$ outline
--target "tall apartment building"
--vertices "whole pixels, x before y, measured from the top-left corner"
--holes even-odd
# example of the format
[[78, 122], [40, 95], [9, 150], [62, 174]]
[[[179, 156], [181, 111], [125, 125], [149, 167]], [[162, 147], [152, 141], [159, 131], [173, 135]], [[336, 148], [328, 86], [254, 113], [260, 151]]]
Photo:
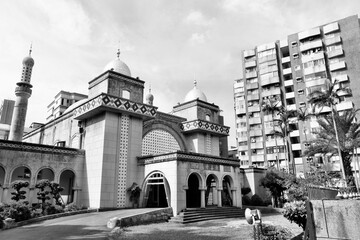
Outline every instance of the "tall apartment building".
[[[243, 78], [235, 81], [234, 86], [234, 91], [238, 152], [242, 166], [254, 165], [260, 167], [265, 167], [279, 164], [282, 169], [288, 166], [285, 160], [285, 144], [283, 139], [274, 137], [272, 115], [262, 111], [262, 103], [268, 98], [276, 99], [289, 110], [303, 109], [310, 108], [307, 102], [307, 96], [315, 90], [326, 89], [330, 81], [337, 79], [341, 86], [353, 90], [341, 93], [341, 101], [336, 107], [338, 111], [360, 106], [360, 27], [358, 15], [354, 15], [340, 20], [290, 35], [284, 40], [277, 41], [267, 44], [260, 45], [242, 52]], [[307, 170], [309, 162], [303, 155], [306, 141], [314, 137], [313, 133], [318, 126], [315, 118], [311, 118], [308, 122], [292, 121], [290, 125], [289, 143], [291, 148], [289, 161], [290, 167], [294, 163], [296, 173], [300, 174]], [[338, 159], [332, 158], [336, 167]], [[324, 107], [323, 112], [330, 111]]]

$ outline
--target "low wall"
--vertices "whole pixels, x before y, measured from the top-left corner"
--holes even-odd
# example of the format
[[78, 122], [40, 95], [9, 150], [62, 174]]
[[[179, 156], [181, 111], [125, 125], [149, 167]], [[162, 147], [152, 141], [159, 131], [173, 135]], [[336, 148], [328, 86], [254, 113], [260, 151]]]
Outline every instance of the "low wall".
[[162, 209], [153, 211], [151, 211], [131, 216], [122, 218], [115, 217], [115, 218], [110, 219], [107, 225], [108, 228], [121, 227], [139, 225], [149, 223], [160, 222], [164, 222], [166, 221], [173, 216], [173, 211], [171, 207], [170, 207]]
[[316, 239], [359, 239], [360, 219], [360, 200], [311, 200], [312, 209], [313, 213], [313, 218], [315, 227]]

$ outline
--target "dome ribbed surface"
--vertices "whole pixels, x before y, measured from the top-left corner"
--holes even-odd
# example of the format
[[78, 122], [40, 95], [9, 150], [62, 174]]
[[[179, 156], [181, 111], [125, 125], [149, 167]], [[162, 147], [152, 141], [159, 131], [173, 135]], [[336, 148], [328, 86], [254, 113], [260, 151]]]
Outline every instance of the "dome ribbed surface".
[[187, 102], [197, 99], [207, 102], [207, 98], [205, 94], [200, 90], [196, 87], [198, 86], [194, 86], [194, 88], [188, 92], [186, 96], [185, 97], [184, 101]]
[[129, 67], [122, 61], [118, 58], [116, 58], [116, 59], [110, 62], [105, 66], [104, 71], [106, 71], [111, 70], [124, 75], [131, 76], [131, 73]]

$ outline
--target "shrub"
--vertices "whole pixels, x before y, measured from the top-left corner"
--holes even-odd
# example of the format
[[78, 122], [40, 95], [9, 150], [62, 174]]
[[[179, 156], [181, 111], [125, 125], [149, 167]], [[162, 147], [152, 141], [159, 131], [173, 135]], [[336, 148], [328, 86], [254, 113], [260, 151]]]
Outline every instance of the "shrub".
[[3, 205], [2, 210], [0, 213], [0, 215], [3, 219], [10, 218], [15, 219], [16, 222], [23, 221], [31, 218], [32, 216], [31, 207], [27, 204], [23, 202], [19, 202], [21, 203], [14, 203], [9, 205], [7, 204]]
[[45, 208], [44, 211], [44, 215], [48, 215], [60, 213], [64, 212], [64, 210], [61, 206], [48, 204]]
[[4, 222], [3, 221], [4, 219], [1, 215], [0, 217], [0, 228], [1, 230], [4, 226]]
[[251, 198], [251, 205], [254, 206], [264, 206], [264, 203], [262, 199], [256, 194], [254, 194]]
[[307, 219], [306, 210], [305, 201], [293, 201], [289, 203], [287, 203], [284, 205], [284, 209], [283, 216], [289, 220], [290, 222], [294, 222], [305, 230], [306, 223]]
[[282, 240], [287, 240], [292, 238], [293, 236], [292, 232], [288, 229], [281, 226], [279, 226], [263, 224], [263, 229], [262, 229], [264, 234], [263, 234], [261, 239], [266, 240], [271, 240], [275, 239]]
[[241, 188], [241, 191], [242, 195], [246, 195], [251, 192], [251, 188], [249, 187], [245, 187]]
[[11, 183], [11, 188], [12, 188], [16, 191], [11, 193], [12, 196], [11, 199], [17, 202], [21, 200], [26, 199], [25, 193], [26, 195], [26, 191], [20, 190], [23, 188], [27, 188], [29, 186], [29, 182], [27, 181], [21, 180], [17, 180]]
[[242, 197], [242, 204], [245, 205], [250, 205], [251, 204], [251, 200], [250, 197], [245, 195], [245, 196]]
[[49, 180], [45, 179], [38, 181], [35, 187], [39, 189], [39, 192], [37, 194], [37, 199], [41, 201], [41, 206], [44, 213], [46, 206], [46, 200], [50, 200], [50, 197], [48, 196], [50, 192], [46, 190], [50, 185], [50, 184]]
[[64, 209], [65, 212], [70, 212], [82, 210], [87, 208], [81, 205], [79, 206], [74, 203], [69, 203], [71, 204], [66, 205]]
[[55, 200], [55, 204], [59, 206], [62, 206], [62, 201], [60, 193], [65, 189], [59, 185], [59, 184], [55, 182], [51, 182], [49, 185], [49, 186], [51, 190], [50, 194], [52, 195], [54, 200]]

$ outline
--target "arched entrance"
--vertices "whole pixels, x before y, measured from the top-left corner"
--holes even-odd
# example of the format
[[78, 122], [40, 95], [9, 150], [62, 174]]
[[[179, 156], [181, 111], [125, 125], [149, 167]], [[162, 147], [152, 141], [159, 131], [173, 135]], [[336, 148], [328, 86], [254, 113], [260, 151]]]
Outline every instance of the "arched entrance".
[[200, 177], [195, 173], [191, 173], [188, 179], [188, 188], [186, 194], [186, 207], [189, 208], [199, 208], [201, 205], [201, 192], [199, 188], [201, 186], [200, 183], [201, 182]]
[[60, 176], [60, 186], [64, 188], [65, 189], [61, 192], [61, 196], [64, 203], [67, 204], [73, 202], [74, 198], [74, 193], [73, 189], [75, 180], [75, 174], [70, 170], [66, 170], [62, 172]]
[[217, 181], [218, 183], [216, 176], [212, 174], [211, 174], [207, 177], [206, 181], [206, 185], [205, 200], [206, 206], [216, 206], [218, 203], [217, 196], [218, 198], [217, 189]]
[[54, 180], [54, 172], [49, 168], [45, 168], [41, 170], [40, 170], [37, 176], [37, 181], [45, 179], [49, 180], [50, 182]]
[[146, 180], [145, 183], [144, 193], [145, 191], [144, 200], [144, 204], [142, 204], [146, 207], [166, 207], [170, 206], [170, 189], [166, 179], [163, 174], [159, 172], [154, 172], [156, 173], [152, 173]]
[[232, 178], [231, 180], [230, 176], [225, 176], [222, 181], [223, 190], [222, 193], [222, 202], [223, 206], [233, 206], [233, 202], [231, 189], [232, 185]]

